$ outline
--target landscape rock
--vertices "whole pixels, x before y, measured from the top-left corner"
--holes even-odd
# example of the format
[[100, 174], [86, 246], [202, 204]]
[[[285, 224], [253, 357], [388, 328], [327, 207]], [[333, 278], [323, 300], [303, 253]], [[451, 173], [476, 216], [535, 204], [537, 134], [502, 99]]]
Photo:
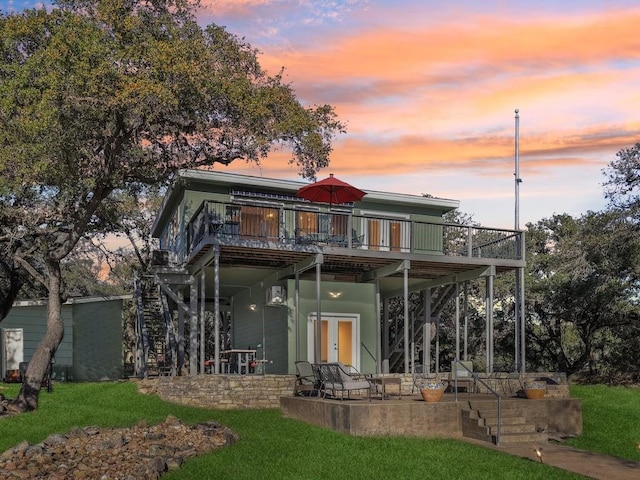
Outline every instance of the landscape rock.
[[185, 425], [174, 416], [169, 416], [164, 423], [148, 427], [144, 420], [133, 427], [117, 429], [93, 426], [82, 428], [75, 427], [66, 434], [54, 434], [39, 444], [31, 446], [28, 442], [24, 441], [0, 455], [0, 470], [2, 479], [83, 479], [123, 480], [132, 478], [153, 480], [159, 478], [165, 471], [178, 469], [186, 459], [219, 449], [238, 440], [237, 435], [229, 429], [214, 422], [208, 422], [192, 426]]

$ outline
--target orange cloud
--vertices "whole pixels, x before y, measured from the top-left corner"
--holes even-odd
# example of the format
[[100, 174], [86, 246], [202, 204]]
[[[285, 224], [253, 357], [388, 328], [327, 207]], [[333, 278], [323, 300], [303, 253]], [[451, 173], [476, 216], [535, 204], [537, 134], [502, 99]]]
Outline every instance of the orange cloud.
[[207, 12], [215, 13], [216, 15], [243, 16], [251, 14], [252, 10], [256, 8], [269, 5], [273, 1], [267, 0], [201, 0], [201, 10]]

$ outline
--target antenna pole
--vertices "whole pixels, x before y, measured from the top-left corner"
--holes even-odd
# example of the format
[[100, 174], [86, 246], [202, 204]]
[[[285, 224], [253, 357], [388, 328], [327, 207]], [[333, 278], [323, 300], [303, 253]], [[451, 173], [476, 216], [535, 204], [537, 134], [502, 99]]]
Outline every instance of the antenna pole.
[[[524, 333], [525, 329], [524, 320], [524, 268], [521, 267], [515, 270], [515, 299], [514, 312], [515, 322], [514, 343], [515, 371], [525, 373], [525, 337]], [[515, 230], [520, 230], [519, 221], [519, 187], [522, 182], [519, 172], [519, 110], [515, 108], [515, 170], [514, 174], [515, 180]], [[524, 244], [521, 232], [516, 245], [516, 257], [519, 259], [524, 259]]]
[[522, 181], [519, 174], [519, 109], [515, 109], [515, 170], [514, 174], [515, 180], [515, 222], [514, 229], [519, 231], [519, 186]]

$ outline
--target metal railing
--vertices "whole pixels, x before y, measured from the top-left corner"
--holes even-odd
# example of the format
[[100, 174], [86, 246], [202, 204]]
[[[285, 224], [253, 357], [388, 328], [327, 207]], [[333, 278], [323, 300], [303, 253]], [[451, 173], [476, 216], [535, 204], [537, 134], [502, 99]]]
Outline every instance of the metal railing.
[[459, 358], [455, 358], [453, 364], [455, 368], [453, 369], [454, 377], [454, 381], [455, 401], [458, 402], [458, 366], [461, 367], [468, 372], [475, 381], [483, 385], [487, 390], [487, 392], [493, 394], [497, 400], [497, 422], [496, 441], [496, 445], [500, 446], [501, 428], [501, 396], [486, 383], [475, 373], [466, 366]]
[[361, 341], [361, 345], [372, 359], [373, 359], [375, 366], [375, 374], [379, 374], [377, 358], [375, 357], [366, 345], [362, 342]]
[[313, 211], [281, 205], [250, 205], [204, 201], [191, 218], [187, 226], [186, 252], [191, 254], [206, 237], [234, 238], [292, 245], [330, 247], [397, 252], [421, 253], [435, 255], [460, 256], [517, 260], [522, 259], [524, 232], [520, 231], [454, 224], [420, 221], [388, 216], [356, 215], [344, 210]]

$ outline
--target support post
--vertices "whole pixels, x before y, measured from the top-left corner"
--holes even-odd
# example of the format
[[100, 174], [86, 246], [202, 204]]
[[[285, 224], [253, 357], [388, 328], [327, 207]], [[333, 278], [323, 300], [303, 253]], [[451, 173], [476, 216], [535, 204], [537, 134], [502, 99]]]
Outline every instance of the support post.
[[205, 273], [205, 269], [206, 268], [202, 267], [200, 279], [200, 373], [203, 374], [205, 373], [205, 365], [206, 355], [205, 351], [206, 343], [205, 320], [206, 308], [206, 294]]
[[178, 292], [178, 301], [179, 305], [178, 312], [178, 340], [177, 367], [177, 374], [182, 376], [182, 370], [184, 366], [185, 346], [185, 328], [184, 309], [179, 307], [184, 303], [183, 295], [182, 292]]
[[387, 297], [382, 298], [383, 321], [382, 336], [382, 344], [383, 358], [382, 373], [389, 373], [389, 302]]
[[220, 268], [219, 263], [219, 246], [215, 244], [214, 261], [214, 357], [215, 355], [214, 365], [215, 373], [221, 373], [220, 357], [221, 353], [220, 346], [220, 304], [219, 291], [220, 285], [219, 272]]
[[408, 282], [408, 268], [405, 267], [403, 271], [404, 282], [404, 296], [403, 300], [404, 306], [404, 367], [404, 373], [409, 373], [409, 354], [408, 350], [410, 346], [409, 341], [409, 310], [408, 305], [409, 301]]
[[192, 277], [189, 287], [190, 289], [190, 299], [189, 326], [190, 330], [189, 349], [190, 354], [189, 357], [189, 374], [193, 376], [197, 375], [198, 371], [198, 366], [197, 362], [198, 354], [198, 312], [197, 308], [198, 302], [198, 291], [196, 278]]
[[375, 350], [376, 354], [376, 373], [382, 372], [381, 351], [382, 332], [381, 309], [381, 299], [380, 292], [379, 279], [376, 279], [376, 291], [375, 295], [376, 317], [376, 346]]
[[423, 372], [430, 373], [431, 365], [431, 288], [426, 288], [424, 294], [424, 311], [425, 319], [423, 339]]
[[486, 312], [487, 330], [488, 334], [487, 339], [487, 365], [489, 366], [490, 374], [493, 370], [494, 362], [494, 349], [493, 326], [493, 283], [494, 279], [493, 275], [487, 275], [486, 307]]
[[[460, 305], [459, 284], [460, 283], [456, 282], [455, 287], [455, 329], [456, 339], [455, 341], [456, 357], [454, 358], [459, 359], [460, 357]], [[452, 372], [454, 367], [452, 366]]]
[[299, 279], [299, 272], [296, 271], [295, 278], [295, 294], [294, 298], [295, 318], [295, 329], [294, 329], [296, 341], [296, 361], [301, 360], [300, 333], [300, 295], [299, 290], [300, 286]]
[[321, 351], [322, 329], [322, 323], [321, 296], [321, 267], [318, 262], [316, 265], [316, 292], [317, 308], [316, 321], [314, 349], [314, 363], [318, 364], [321, 363]]

